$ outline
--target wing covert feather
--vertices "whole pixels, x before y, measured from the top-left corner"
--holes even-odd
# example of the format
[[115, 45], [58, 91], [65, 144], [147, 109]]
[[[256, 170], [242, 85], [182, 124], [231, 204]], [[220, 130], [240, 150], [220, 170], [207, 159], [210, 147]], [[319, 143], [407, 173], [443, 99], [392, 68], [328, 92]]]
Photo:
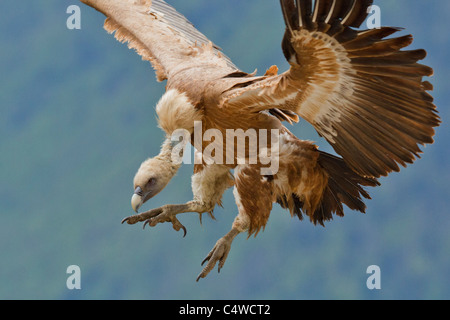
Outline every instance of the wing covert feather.
[[221, 51], [220, 48], [213, 44], [201, 33], [182, 15], [163, 0], [80, 0], [84, 3], [103, 13], [107, 17], [104, 28], [111, 33], [115, 32], [116, 39], [122, 42], [128, 42], [129, 47], [135, 49], [142, 58], [151, 62], [160, 81], [167, 79], [170, 75], [180, 69], [187, 68], [191, 65], [208, 64], [214, 64], [225, 69], [229, 69], [230, 73], [238, 69]]

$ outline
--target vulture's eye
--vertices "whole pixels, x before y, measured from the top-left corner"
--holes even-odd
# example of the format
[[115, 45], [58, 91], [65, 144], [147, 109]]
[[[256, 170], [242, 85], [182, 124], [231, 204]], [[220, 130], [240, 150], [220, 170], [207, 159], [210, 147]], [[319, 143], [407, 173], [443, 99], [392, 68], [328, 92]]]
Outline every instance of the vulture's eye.
[[156, 179], [154, 178], [150, 178], [147, 183], [147, 188], [150, 187], [151, 187], [156, 183]]

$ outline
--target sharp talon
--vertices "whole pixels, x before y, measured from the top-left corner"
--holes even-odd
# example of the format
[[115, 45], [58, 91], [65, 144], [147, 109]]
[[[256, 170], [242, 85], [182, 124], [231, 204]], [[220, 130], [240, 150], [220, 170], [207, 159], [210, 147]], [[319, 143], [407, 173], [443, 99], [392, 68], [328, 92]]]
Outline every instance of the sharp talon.
[[146, 212], [128, 217], [123, 219], [121, 223], [135, 224], [139, 222], [143, 222], [142, 228], [144, 229], [148, 226], [153, 227], [158, 224], [168, 222], [172, 222], [173, 228], [177, 231], [183, 230], [183, 239], [187, 234], [187, 230], [179, 221], [176, 217], [177, 211], [171, 206], [164, 206]]
[[197, 283], [201, 278], [205, 278], [206, 276], [209, 272], [209, 271], [207, 272], [206, 273], [204, 268], [202, 271], [198, 276], [196, 280]]
[[129, 216], [131, 217], [124, 218], [121, 223], [122, 224], [126, 223], [125, 222], [130, 225], [133, 224], [134, 224], [138, 221], [131, 221], [137, 217], [135, 216]]
[[179, 223], [175, 224], [177, 222], [171, 222], [173, 223], [173, 227], [176, 231], [180, 231], [182, 228], [184, 235], [183, 233], [183, 238], [185, 237], [187, 233], [187, 229], [180, 223], [178, 222], [180, 221], [176, 221]]

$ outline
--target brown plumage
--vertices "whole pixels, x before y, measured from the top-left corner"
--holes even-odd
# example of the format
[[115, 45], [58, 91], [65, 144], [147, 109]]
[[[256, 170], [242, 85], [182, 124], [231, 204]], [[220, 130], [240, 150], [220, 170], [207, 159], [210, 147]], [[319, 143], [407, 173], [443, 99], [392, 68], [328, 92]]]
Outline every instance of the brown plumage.
[[[421, 152], [419, 146], [433, 142], [434, 128], [441, 123], [429, 92], [433, 86], [422, 78], [433, 74], [432, 69], [419, 63], [426, 55], [425, 50], [402, 50], [412, 43], [411, 35], [387, 38], [401, 29], [388, 27], [370, 30], [357, 30], [366, 18], [371, 0], [280, 0], [286, 28], [281, 48], [291, 68], [280, 75], [276, 66], [270, 67], [263, 76], [243, 72], [184, 17], [162, 0], [81, 0], [107, 16], [104, 28], [152, 63], [159, 81], [167, 80], [166, 93], [156, 107], [160, 127], [166, 132], [167, 138], [158, 156], [144, 162], [136, 174], [132, 204], [136, 211], [146, 201], [161, 191], [175, 174], [181, 163], [174, 160], [173, 154], [180, 156], [183, 150], [171, 138], [181, 128], [196, 150], [201, 161], [195, 164], [192, 180], [194, 200], [182, 205], [168, 205], [126, 218], [124, 222], [131, 224], [143, 221], [151, 226], [164, 222], [171, 222], [176, 230], [185, 229], [175, 216], [183, 212], [212, 213], [215, 206], [220, 205], [223, 192], [234, 185], [234, 194], [239, 213], [230, 232], [218, 241], [204, 262], [208, 262], [199, 277], [205, 277], [219, 261], [219, 271], [225, 262], [234, 237], [242, 231], [254, 236], [266, 226], [274, 202], [278, 203], [300, 219], [307, 215], [312, 223], [323, 225], [335, 215], [344, 216], [344, 206], [365, 213], [364, 199], [370, 198], [364, 187], [380, 185], [376, 179], [413, 162]], [[332, 146], [341, 158], [320, 151], [312, 142], [299, 140], [282, 124], [298, 122], [300, 117], [308, 121]], [[230, 130], [245, 133], [243, 138], [231, 136], [231, 140], [226, 139]]]

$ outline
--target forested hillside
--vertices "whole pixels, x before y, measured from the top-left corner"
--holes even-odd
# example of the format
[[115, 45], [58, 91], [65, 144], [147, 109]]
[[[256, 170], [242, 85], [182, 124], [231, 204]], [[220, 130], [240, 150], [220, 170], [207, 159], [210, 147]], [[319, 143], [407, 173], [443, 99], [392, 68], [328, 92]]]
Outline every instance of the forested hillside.
[[[237, 210], [231, 190], [223, 198], [224, 208], [215, 209], [216, 222], [204, 216], [201, 226], [197, 214], [184, 214], [179, 218], [189, 231], [185, 239], [166, 224], [144, 230], [139, 226], [120, 225], [122, 218], [131, 214], [130, 199], [133, 192], [132, 179], [141, 162], [158, 153], [164, 135], [156, 123], [154, 106], [164, 91], [164, 83], [157, 83], [151, 65], [103, 30], [104, 16], [76, 0], [19, 1], [1, 0], [0, 5], [0, 159], [0, 299], [450, 299], [450, 209], [449, 128], [447, 124], [450, 95], [448, 56], [450, 45], [446, 24], [450, 13], [450, 2], [444, 0], [422, 1], [392, 0], [375, 1], [381, 8], [382, 24], [404, 27], [402, 34], [412, 33], [415, 37], [414, 48], [426, 48], [429, 54], [424, 62], [435, 69], [433, 95], [444, 123], [437, 131], [435, 144], [426, 146], [422, 158], [413, 165], [382, 180], [382, 187], [370, 190], [371, 198], [366, 215], [347, 210], [346, 216], [327, 223], [325, 228], [291, 218], [288, 212], [275, 205], [266, 229], [255, 238], [238, 237], [234, 243], [228, 261], [219, 275], [215, 269], [205, 280], [194, 282], [201, 269], [200, 263], [218, 239], [228, 232]], [[259, 75], [274, 63], [283, 71], [287, 69], [280, 45], [284, 29], [279, 2], [275, 0], [167, 0], [189, 19], [214, 42], [244, 71], [251, 72], [257, 67]], [[190, 180], [192, 165], [185, 165], [162, 193], [145, 205], [145, 210], [170, 203], [183, 203], [191, 199]], [[330, 148], [305, 121], [291, 128], [299, 138], [317, 141], [321, 149], [330, 152]], [[371, 291], [366, 286], [366, 268], [377, 264], [381, 269], [382, 289]], [[67, 7], [73, 3], [81, 7], [81, 30], [70, 30], [66, 27]], [[81, 290], [68, 290], [66, 268], [77, 264], [81, 270]]]

